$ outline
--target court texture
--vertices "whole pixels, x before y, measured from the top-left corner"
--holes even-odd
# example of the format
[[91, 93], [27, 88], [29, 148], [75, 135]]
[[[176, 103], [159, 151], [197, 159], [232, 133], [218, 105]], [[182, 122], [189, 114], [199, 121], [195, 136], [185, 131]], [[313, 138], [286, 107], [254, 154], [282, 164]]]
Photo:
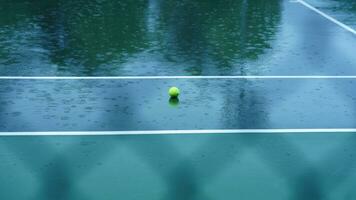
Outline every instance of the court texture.
[[[30, 1], [20, 0], [8, 1], [0, 1], [0, 199], [9, 200], [31, 199], [35, 200], [102, 199], [150, 200], [165, 199], [189, 200], [244, 199], [248, 200], [267, 199], [280, 200], [356, 199], [356, 56], [356, 3], [351, 0], [272, 0], [268, 1], [258, 0], [179, 1], [167, 0], [105, 0], [89, 1], [49, 0]], [[180, 89], [179, 99], [169, 99], [168, 89], [174, 85]]]

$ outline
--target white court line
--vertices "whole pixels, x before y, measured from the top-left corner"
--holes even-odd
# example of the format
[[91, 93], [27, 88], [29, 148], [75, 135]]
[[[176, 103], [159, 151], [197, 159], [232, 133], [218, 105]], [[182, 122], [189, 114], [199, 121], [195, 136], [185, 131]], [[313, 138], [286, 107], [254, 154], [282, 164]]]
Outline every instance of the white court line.
[[308, 3], [303, 0], [297, 0], [293, 2], [297, 2], [303, 5], [311, 10], [315, 12], [332, 22], [339, 26], [355, 35], [356, 35], [356, 31], [354, 29], [347, 25], [334, 18], [318, 9]]
[[97, 76], [99, 77], [91, 76], [57, 76], [59, 77], [53, 76], [0, 76], [0, 80], [149, 80], [172, 79], [356, 79], [356, 76], [329, 76], [312, 75], [308, 76]]
[[277, 133], [281, 133], [285, 134], [290, 133], [356, 133], [356, 128], [324, 128], [320, 129], [222, 129], [184, 130], [155, 130], [117, 131], [56, 131], [34, 132], [0, 132], [0, 136], [97, 136], [120, 135], [175, 135], [198, 134], [248, 134]]

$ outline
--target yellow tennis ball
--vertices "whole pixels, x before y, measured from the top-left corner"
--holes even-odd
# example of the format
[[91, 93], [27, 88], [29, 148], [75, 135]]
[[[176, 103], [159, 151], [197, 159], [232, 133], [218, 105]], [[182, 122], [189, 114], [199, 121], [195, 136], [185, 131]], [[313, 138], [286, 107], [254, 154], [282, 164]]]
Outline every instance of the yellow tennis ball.
[[169, 92], [170, 97], [175, 98], [179, 96], [180, 92], [180, 90], [176, 87], [172, 87], [170, 88], [168, 94]]

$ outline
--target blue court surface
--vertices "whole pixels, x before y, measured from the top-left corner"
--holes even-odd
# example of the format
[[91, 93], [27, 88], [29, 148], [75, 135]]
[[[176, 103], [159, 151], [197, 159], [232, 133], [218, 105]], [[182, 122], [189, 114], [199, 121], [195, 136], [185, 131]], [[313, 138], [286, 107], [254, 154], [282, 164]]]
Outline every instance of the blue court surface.
[[[191, 200], [236, 199], [255, 200], [260, 199], [287, 200], [356, 199], [356, 73], [356, 3], [349, 0], [270, 0], [212, 1], [110, 0], [96, 1], [42, 0], [34, 2], [21, 0], [5, 1], [0, 4], [0, 199], [67, 200], [162, 199]], [[178, 86], [181, 92], [179, 99], [169, 99], [168, 88]]]

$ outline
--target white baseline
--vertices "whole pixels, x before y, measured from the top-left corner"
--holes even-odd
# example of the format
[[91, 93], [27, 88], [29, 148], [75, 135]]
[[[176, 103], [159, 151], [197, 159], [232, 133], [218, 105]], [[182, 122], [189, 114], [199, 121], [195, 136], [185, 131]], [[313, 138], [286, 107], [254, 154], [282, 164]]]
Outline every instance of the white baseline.
[[122, 135], [172, 135], [207, 134], [261, 134], [274, 133], [278, 134], [299, 133], [356, 133], [356, 128], [321, 128], [319, 129], [208, 129], [186, 130], [144, 130], [122, 131], [54, 131], [32, 132], [0, 132], [0, 136], [99, 136]]
[[172, 79], [356, 79], [356, 74], [355, 76], [349, 75], [351, 76], [342, 76], [344, 75], [336, 76], [310, 75], [292, 76], [236, 76], [232, 76], [227, 76], [0, 76], [0, 80], [149, 80]]

